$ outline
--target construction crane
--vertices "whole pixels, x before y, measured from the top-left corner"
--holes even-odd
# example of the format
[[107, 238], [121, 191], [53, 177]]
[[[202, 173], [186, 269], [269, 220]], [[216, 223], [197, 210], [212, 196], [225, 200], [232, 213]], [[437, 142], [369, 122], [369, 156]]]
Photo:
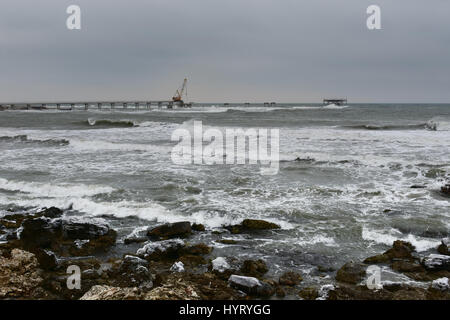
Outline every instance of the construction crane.
[[175, 102], [179, 102], [183, 103], [183, 100], [182, 100], [184, 93], [187, 98], [187, 78], [185, 78], [181, 87], [181, 88], [176, 91], [175, 94], [172, 99]]

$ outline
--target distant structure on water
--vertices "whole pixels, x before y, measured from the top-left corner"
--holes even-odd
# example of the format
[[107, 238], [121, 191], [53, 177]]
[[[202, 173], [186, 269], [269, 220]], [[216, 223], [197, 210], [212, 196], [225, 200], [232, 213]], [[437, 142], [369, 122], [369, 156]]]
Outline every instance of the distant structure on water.
[[347, 98], [343, 99], [325, 99], [323, 100], [323, 104], [324, 106], [329, 105], [343, 106], [347, 105]]

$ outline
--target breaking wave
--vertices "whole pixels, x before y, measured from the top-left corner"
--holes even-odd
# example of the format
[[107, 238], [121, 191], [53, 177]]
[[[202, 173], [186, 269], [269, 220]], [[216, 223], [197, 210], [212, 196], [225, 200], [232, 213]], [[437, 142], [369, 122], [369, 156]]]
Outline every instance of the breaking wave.
[[427, 128], [427, 124], [425, 123], [419, 123], [421, 124], [417, 124], [395, 125], [374, 125], [370, 124], [364, 125], [358, 125], [342, 126], [342, 128], [360, 130], [393, 130], [391, 131], [400, 130], [422, 130]]
[[439, 118], [434, 118], [429, 121], [425, 124], [426, 129], [433, 131], [450, 131], [450, 120]]
[[31, 139], [26, 135], [18, 135], [14, 136], [0, 136], [0, 143], [2, 142], [17, 143], [15, 142], [24, 143], [34, 143], [48, 145], [68, 145], [69, 141], [65, 139]]

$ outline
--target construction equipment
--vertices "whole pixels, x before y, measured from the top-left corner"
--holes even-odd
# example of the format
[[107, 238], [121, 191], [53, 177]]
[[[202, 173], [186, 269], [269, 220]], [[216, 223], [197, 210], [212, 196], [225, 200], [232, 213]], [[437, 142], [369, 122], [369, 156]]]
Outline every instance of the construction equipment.
[[187, 78], [185, 78], [181, 87], [181, 88], [176, 91], [175, 94], [172, 99], [175, 103], [176, 102], [183, 104], [183, 95], [185, 95], [187, 99]]

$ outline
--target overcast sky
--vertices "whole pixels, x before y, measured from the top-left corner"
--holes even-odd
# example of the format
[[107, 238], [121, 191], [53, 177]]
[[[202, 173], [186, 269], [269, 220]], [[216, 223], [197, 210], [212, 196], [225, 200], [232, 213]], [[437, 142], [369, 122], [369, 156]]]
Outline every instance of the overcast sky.
[[[189, 78], [189, 100], [196, 102], [317, 102], [326, 97], [348, 97], [351, 102], [450, 102], [450, 1], [446, 0], [223, 0], [72, 0], [0, 0], [0, 102], [10, 101], [108, 99], [169, 99], [185, 77]], [[372, 4], [378, 4], [382, 10], [382, 30], [369, 31], [366, 26], [366, 8]], [[82, 30], [67, 30], [66, 25], [66, 8], [73, 3], [81, 7]]]

